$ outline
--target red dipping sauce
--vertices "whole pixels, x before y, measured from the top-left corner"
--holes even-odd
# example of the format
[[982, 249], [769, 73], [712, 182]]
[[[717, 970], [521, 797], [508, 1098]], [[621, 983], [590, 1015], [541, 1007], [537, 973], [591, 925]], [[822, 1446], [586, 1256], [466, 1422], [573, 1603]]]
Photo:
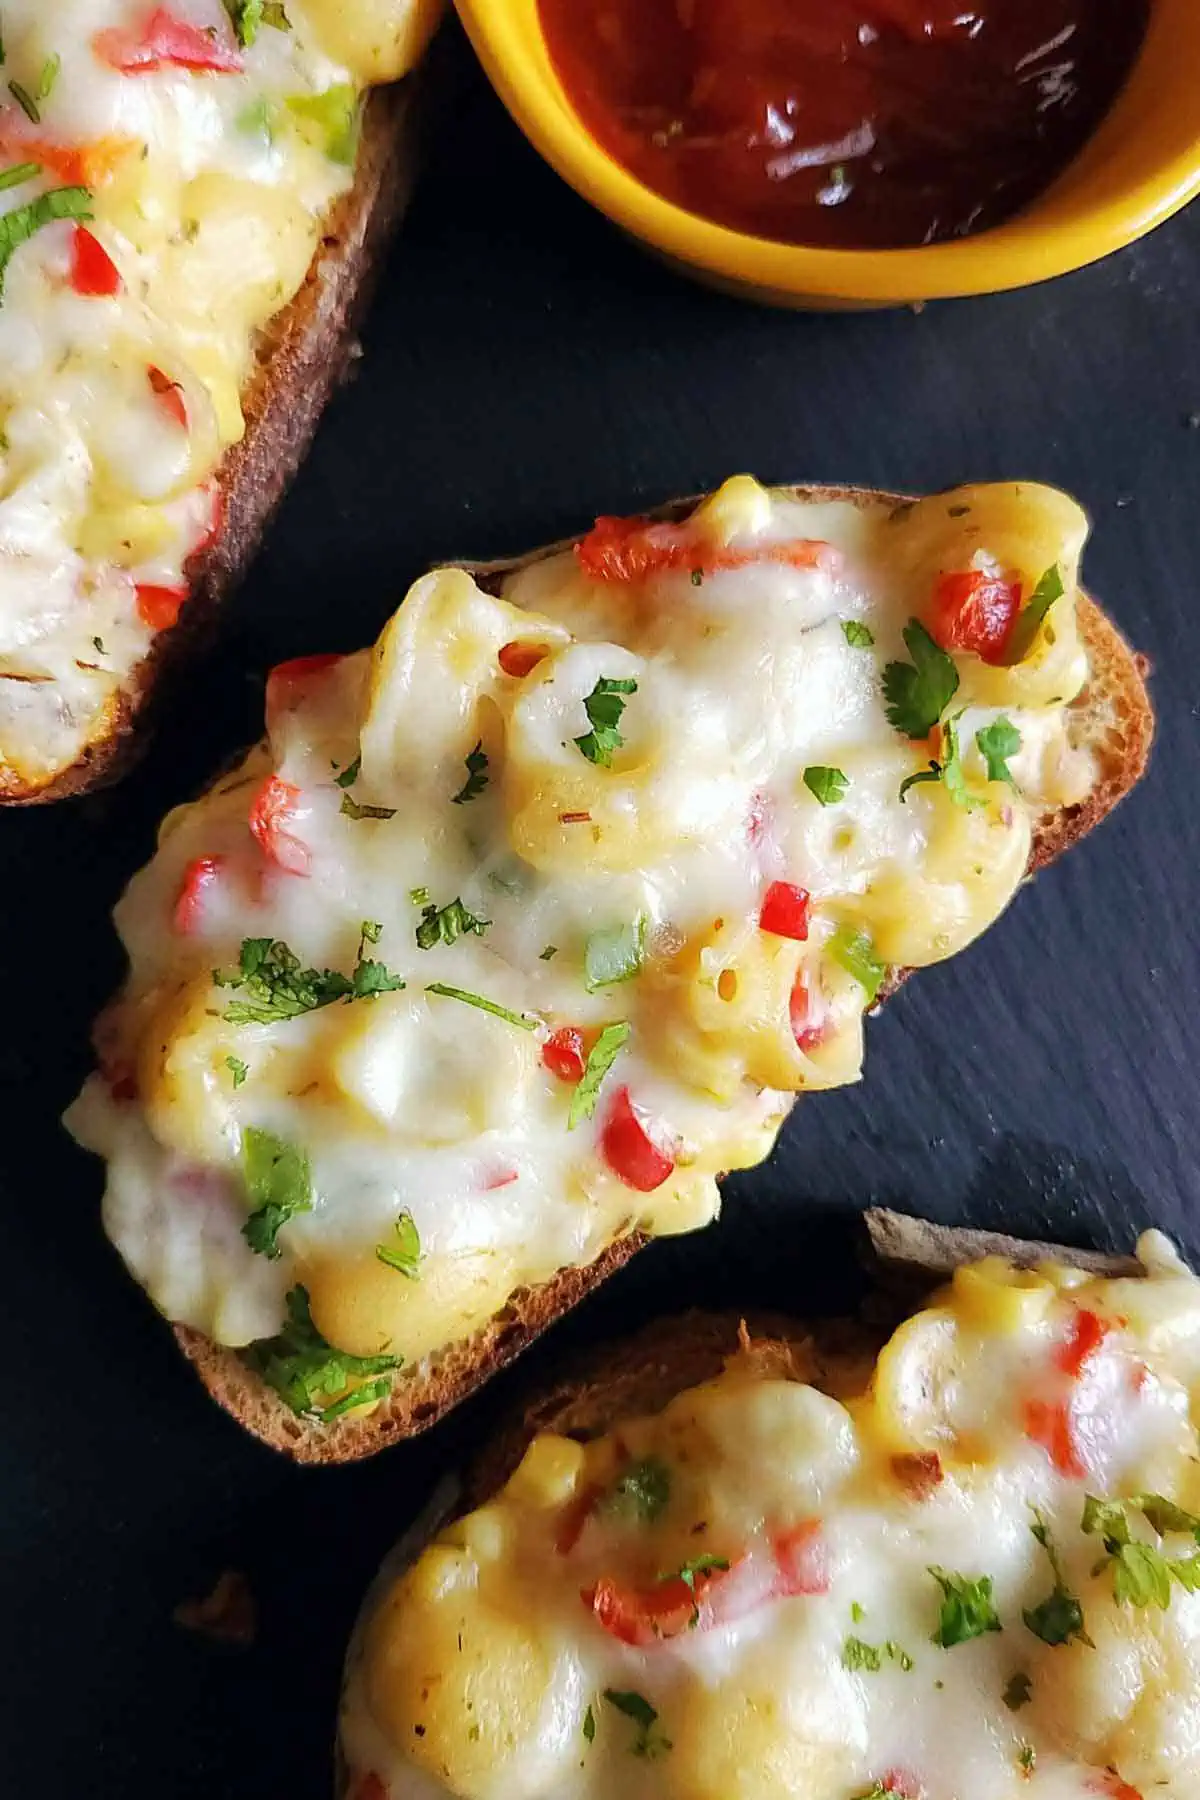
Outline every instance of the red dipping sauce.
[[582, 121], [603, 148], [653, 190], [697, 214], [754, 234], [788, 242], [846, 248], [913, 246], [962, 236], [998, 223], [1026, 205], [1070, 162], [1108, 110], [1136, 58], [1147, 24], [1150, 0], [538, 0], [542, 27], [559, 76]]

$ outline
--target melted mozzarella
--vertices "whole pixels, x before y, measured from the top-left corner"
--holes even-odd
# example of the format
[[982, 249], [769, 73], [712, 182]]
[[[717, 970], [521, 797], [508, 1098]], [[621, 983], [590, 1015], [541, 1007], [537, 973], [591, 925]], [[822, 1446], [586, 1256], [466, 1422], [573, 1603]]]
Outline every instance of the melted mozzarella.
[[[1084, 1529], [1084, 1499], [1162, 1495], [1193, 1511], [1200, 1498], [1194, 1443], [1200, 1284], [1146, 1241], [1143, 1281], [1092, 1280], [1050, 1264], [1029, 1275], [994, 1258], [958, 1273], [933, 1314], [917, 1315], [885, 1351], [872, 1385], [829, 1400], [752, 1346], [707, 1385], [680, 1394], [657, 1416], [622, 1420], [587, 1446], [544, 1433], [495, 1498], [451, 1527], [374, 1597], [352, 1654], [341, 1723], [352, 1795], [387, 1800], [581, 1800], [627, 1793], [639, 1800], [859, 1800], [882, 1793], [929, 1800], [1186, 1799], [1200, 1777], [1200, 1596], [1174, 1583], [1167, 1607], [1118, 1603], [1102, 1538]], [[1064, 1589], [1079, 1601], [1086, 1638], [1053, 1645], [1026, 1622], [1057, 1584], [1054, 1563], [1030, 1526], [1044, 1530]], [[991, 1628], [944, 1630], [937, 1570], [947, 1579], [990, 1580]], [[1079, 1468], [1065, 1471], [1030, 1431], [1031, 1406], [1064, 1401]], [[1191, 1530], [1158, 1534], [1131, 1502], [1131, 1535], [1167, 1557], [1195, 1557]], [[923, 1347], [922, 1407], [905, 1406], [898, 1370]], [[811, 1560], [799, 1593], [778, 1575], [798, 1531]], [[668, 1573], [691, 1564], [696, 1600], [662, 1601], [682, 1587]]]
[[[251, 45], [239, 50], [222, 0], [174, 0], [161, 10], [137, 0], [11, 0], [4, 8], [5, 75], [27, 95], [35, 120], [6, 91], [0, 111], [0, 172], [33, 163], [31, 178], [0, 189], [0, 214], [12, 215], [56, 188], [87, 186], [88, 230], [116, 265], [121, 287], [113, 296], [80, 294], [72, 280], [75, 225], [70, 218], [44, 224], [10, 256], [0, 300], [0, 786], [37, 787], [68, 766], [104, 727], [117, 691], [146, 652], [163, 616], [138, 588], [186, 589], [186, 566], [215, 524], [213, 478], [223, 452], [244, 433], [238, 393], [250, 372], [260, 331], [299, 289], [318, 240], [321, 219], [352, 183], [352, 159], [301, 110], [317, 96], [355, 98], [379, 64], [380, 8], [376, 0], [299, 0], [287, 8], [289, 31], [264, 25]], [[122, 72], [103, 51], [103, 33], [122, 32], [135, 44], [159, 10], [241, 56], [241, 72], [215, 73], [172, 66]], [[434, 13], [427, 0], [402, 0], [391, 8], [389, 38], [416, 53], [419, 23]], [[151, 387], [150, 369], [175, 383], [188, 417], [183, 425]]]
[[[1077, 508], [1048, 490], [983, 488], [894, 517], [886, 506], [804, 505], [741, 477], [726, 484], [686, 527], [714, 567], [698, 581], [672, 568], [633, 582], [591, 578], [571, 553], [540, 562], [488, 594], [460, 569], [419, 581], [372, 653], [283, 667], [268, 684], [268, 741], [206, 797], [169, 818], [155, 859], [132, 882], [116, 913], [132, 972], [104, 1030], [103, 1065], [71, 1115], [72, 1129], [110, 1163], [105, 1224], [130, 1267], [166, 1314], [235, 1346], [278, 1333], [290, 1289], [304, 1287], [320, 1334], [344, 1352], [419, 1360], [483, 1324], [517, 1288], [589, 1262], [624, 1232], [691, 1230], [716, 1213], [718, 1175], [766, 1156], [794, 1093], [857, 1079], [872, 963], [930, 963], [968, 943], [1008, 903], [1026, 868], [1033, 819], [1063, 799], [1062, 768], [1086, 788], [1091, 764], [1071, 743], [1070, 698], [1086, 675], [1070, 601], [1061, 602], [1027, 663], [999, 670], [963, 653], [951, 665], [970, 711], [961, 722], [969, 806], [935, 782], [900, 791], [931, 753], [888, 723], [880, 669], [906, 652], [901, 632], [959, 546], [965, 512], [1002, 557], [1016, 528], [1032, 565], [1058, 563], [1071, 593], [1082, 530]], [[363, 959], [386, 966], [388, 991], [274, 1019], [238, 1016], [250, 990], [227, 984], [254, 943], [283, 945], [304, 969], [350, 975]], [[263, 1197], [247, 1188], [252, 1131], [299, 1148], [312, 1178], [267, 1256], [242, 1231]], [[1004, 710], [1021, 725], [1024, 784], [988, 781], [972, 735]], [[625, 682], [610, 760], [586, 754], [592, 697]], [[570, 1116], [582, 1059], [609, 1028], [615, 1062]], [[409, 1221], [421, 1248], [415, 1280], [376, 1254]], [[811, 789], [815, 766], [840, 771], [845, 790], [823, 805]], [[555, 1066], [560, 1034], [574, 1031], [580, 1061]]]

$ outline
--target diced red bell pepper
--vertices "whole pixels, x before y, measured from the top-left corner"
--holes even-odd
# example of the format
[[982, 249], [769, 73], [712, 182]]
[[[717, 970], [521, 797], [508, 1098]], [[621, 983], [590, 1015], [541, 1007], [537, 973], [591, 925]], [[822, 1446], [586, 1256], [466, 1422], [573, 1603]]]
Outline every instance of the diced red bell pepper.
[[145, 624], [157, 631], [169, 628], [176, 623], [182, 606], [188, 597], [189, 590], [186, 584], [173, 586], [150, 584], [136, 584], [135, 591], [138, 615]]
[[1021, 584], [988, 575], [981, 571], [959, 571], [941, 576], [935, 589], [929, 630], [937, 643], [945, 650], [961, 649], [973, 652], [990, 665], [1004, 662], [1010, 636], [1020, 607]]
[[268, 715], [295, 708], [310, 688], [314, 677], [318, 677], [344, 660], [340, 653], [320, 653], [290, 659], [273, 667], [267, 677], [265, 700]]
[[775, 1536], [772, 1547], [777, 1571], [771, 1590], [773, 1597], [823, 1594], [829, 1591], [830, 1579], [820, 1519], [807, 1519]]
[[173, 910], [173, 929], [181, 935], [191, 935], [202, 925], [208, 897], [220, 883], [228, 859], [220, 855], [195, 858], [186, 865]]
[[1087, 1785], [1088, 1791], [1105, 1797], [1105, 1800], [1144, 1800], [1141, 1792], [1127, 1782], [1115, 1771], [1109, 1770], [1100, 1773], [1090, 1779]]
[[547, 645], [514, 640], [503, 645], [498, 652], [498, 660], [501, 670], [507, 675], [518, 678], [523, 677], [545, 659], [549, 652]]
[[185, 431], [189, 425], [185, 398], [180, 384], [174, 381], [157, 367], [150, 366], [147, 372], [150, 385], [164, 410]]
[[542, 1048], [542, 1060], [545, 1067], [561, 1081], [575, 1083], [582, 1079], [586, 1064], [583, 1035], [579, 1028], [569, 1026], [558, 1029], [547, 1039]]
[[812, 992], [807, 971], [801, 971], [791, 993], [789, 1005], [790, 1024], [797, 1047], [806, 1054], [825, 1040], [829, 1030], [828, 1013], [820, 998]]
[[680, 1577], [668, 1578], [647, 1589], [635, 1588], [604, 1577], [593, 1588], [581, 1590], [581, 1597], [603, 1629], [621, 1642], [643, 1648], [679, 1636], [692, 1629], [704, 1629], [713, 1622], [707, 1599], [711, 1588], [729, 1575], [727, 1570], [715, 1569], [695, 1572], [694, 1589]]
[[508, 1164], [503, 1164], [495, 1167], [486, 1173], [481, 1183], [482, 1191], [493, 1191], [512, 1184], [520, 1178], [518, 1169]]
[[170, 66], [199, 72], [240, 73], [244, 67], [243, 59], [233, 44], [214, 28], [202, 28], [176, 17], [165, 6], [152, 9], [141, 28], [113, 27], [98, 32], [92, 40], [95, 53], [112, 67], [125, 74], [145, 74]]
[[1077, 1378], [1082, 1375], [1085, 1365], [1100, 1347], [1112, 1328], [1112, 1324], [1089, 1309], [1079, 1308], [1074, 1313], [1065, 1339], [1055, 1350], [1055, 1362], [1062, 1371]]
[[669, 1178], [675, 1167], [674, 1159], [651, 1139], [633, 1105], [628, 1087], [621, 1086], [612, 1097], [601, 1133], [601, 1148], [609, 1168], [625, 1184], [640, 1192], [650, 1192], [658, 1188]]
[[917, 1776], [906, 1770], [894, 1768], [884, 1772], [879, 1782], [884, 1794], [896, 1796], [898, 1800], [923, 1800], [926, 1792], [924, 1785]]
[[308, 846], [286, 828], [294, 819], [300, 789], [272, 774], [263, 782], [252, 804], [249, 816], [249, 828], [264, 854], [285, 872], [299, 876], [308, 876], [312, 859]]
[[803, 569], [832, 566], [837, 556], [831, 545], [817, 540], [798, 540], [738, 548], [716, 544], [705, 538], [690, 522], [675, 524], [648, 521], [641, 517], [625, 518], [605, 516], [598, 518], [592, 530], [575, 547], [575, 556], [583, 572], [594, 580], [617, 583], [632, 583], [663, 573], [682, 570], [701, 575], [768, 562]]
[[72, 241], [70, 281], [74, 291], [84, 297], [112, 297], [120, 291], [122, 283], [118, 268], [100, 241], [84, 225], [75, 225]]
[[1046, 1449], [1054, 1465], [1059, 1472], [1072, 1479], [1084, 1479], [1088, 1472], [1079, 1450], [1069, 1402], [1062, 1400], [1046, 1400], [1036, 1398], [1025, 1401], [1024, 1426], [1026, 1435]]
[[138, 142], [132, 138], [108, 137], [77, 145], [59, 144], [32, 131], [24, 116], [13, 109], [9, 114], [0, 114], [0, 158], [20, 162], [34, 162], [67, 186], [82, 186], [94, 190], [104, 186], [122, 162], [139, 150]]
[[774, 935], [798, 941], [805, 941], [808, 935], [810, 895], [806, 889], [791, 883], [776, 881], [769, 886], [764, 897], [759, 917], [760, 928]]

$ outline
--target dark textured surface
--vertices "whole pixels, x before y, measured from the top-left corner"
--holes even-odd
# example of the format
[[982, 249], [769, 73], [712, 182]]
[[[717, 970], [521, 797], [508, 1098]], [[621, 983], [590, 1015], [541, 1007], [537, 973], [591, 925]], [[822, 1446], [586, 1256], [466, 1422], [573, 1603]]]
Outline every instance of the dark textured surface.
[[[98, 1170], [60, 1135], [55, 1120], [85, 1072], [87, 1023], [120, 971], [105, 914], [127, 874], [150, 851], [154, 821], [257, 727], [263, 669], [282, 656], [363, 643], [428, 560], [519, 551], [615, 511], [705, 487], [742, 466], [765, 476], [928, 490], [968, 477], [1033, 476], [1070, 486], [1095, 516], [1088, 581], [1155, 665], [1161, 734], [1148, 781], [1095, 837], [1023, 896], [986, 941], [950, 967], [919, 976], [872, 1027], [865, 1085], [801, 1105], [772, 1164], [730, 1184], [724, 1222], [706, 1235], [652, 1249], [536, 1353], [683, 1304], [837, 1305], [854, 1293], [851, 1210], [872, 1199], [971, 1223], [1121, 1245], [1147, 1220], [1162, 1224], [1200, 1254], [1200, 1138], [1193, 1084], [1200, 1038], [1196, 871], [1200, 858], [1200, 506], [1200, 323], [1200, 210], [1100, 268], [1026, 294], [893, 314], [822, 318], [765, 314], [682, 284], [639, 255], [540, 166], [477, 79], [468, 77], [433, 137], [430, 165], [366, 334], [363, 371], [333, 408], [213, 658], [198, 671], [147, 764], [111, 795], [0, 819], [7, 931], [0, 952], [8, 1025], [0, 1042], [4, 1417], [0, 1472], [0, 1791], [52, 1800], [324, 1800], [341, 1649], [368, 1574], [434, 1478], [504, 1402], [509, 1376], [429, 1438], [356, 1468], [306, 1472], [255, 1446], [213, 1407], [98, 1233]], [[256, 1648], [224, 1655], [172, 1627], [169, 1610], [231, 1565], [247, 1571], [263, 1615]]]

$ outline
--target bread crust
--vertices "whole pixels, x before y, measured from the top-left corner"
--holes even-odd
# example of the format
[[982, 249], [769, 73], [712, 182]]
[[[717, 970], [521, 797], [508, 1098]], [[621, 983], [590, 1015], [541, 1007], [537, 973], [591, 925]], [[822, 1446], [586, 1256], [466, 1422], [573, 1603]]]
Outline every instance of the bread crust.
[[254, 372], [242, 399], [246, 428], [242, 440], [227, 450], [215, 476], [225, 511], [217, 540], [185, 565], [190, 594], [176, 625], [155, 635], [148, 653], [114, 696], [81, 757], [41, 785], [29, 787], [12, 771], [0, 768], [0, 805], [39, 805], [84, 793], [119, 780], [143, 753], [152, 732], [155, 714], [180, 673], [210, 639], [222, 603], [245, 573], [273, 513], [308, 448], [325, 404], [344, 376], [359, 322], [387, 239], [409, 200], [413, 182], [413, 87], [411, 78], [371, 93], [365, 109], [354, 184], [329, 213], [303, 287], [262, 333]]
[[[177, 1341], [213, 1397], [260, 1440], [306, 1463], [354, 1461], [427, 1428], [497, 1371], [651, 1240], [636, 1232], [622, 1239], [584, 1269], [563, 1270], [547, 1283], [514, 1296], [500, 1314], [476, 1334], [397, 1377], [391, 1395], [365, 1418], [346, 1415], [328, 1425], [298, 1417], [238, 1355], [189, 1328], [174, 1327]], [[1148, 664], [1132, 650], [1094, 601], [1081, 595], [1078, 615], [1092, 670], [1088, 686], [1073, 704], [1077, 732], [1094, 750], [1099, 775], [1093, 792], [1079, 805], [1047, 814], [1035, 822], [1029, 874], [1049, 864], [1094, 827], [1140, 779], [1148, 760], [1155, 721], [1146, 686]], [[508, 575], [571, 547], [573, 538], [499, 562], [447, 565], [467, 568], [486, 590], [496, 591]], [[799, 499], [848, 501], [860, 506], [909, 503], [905, 496], [852, 489], [796, 485], [784, 490]], [[685, 518], [701, 497], [695, 496], [669, 503], [647, 515], [657, 519]], [[897, 990], [912, 971], [893, 970], [881, 988], [877, 1005]]]

